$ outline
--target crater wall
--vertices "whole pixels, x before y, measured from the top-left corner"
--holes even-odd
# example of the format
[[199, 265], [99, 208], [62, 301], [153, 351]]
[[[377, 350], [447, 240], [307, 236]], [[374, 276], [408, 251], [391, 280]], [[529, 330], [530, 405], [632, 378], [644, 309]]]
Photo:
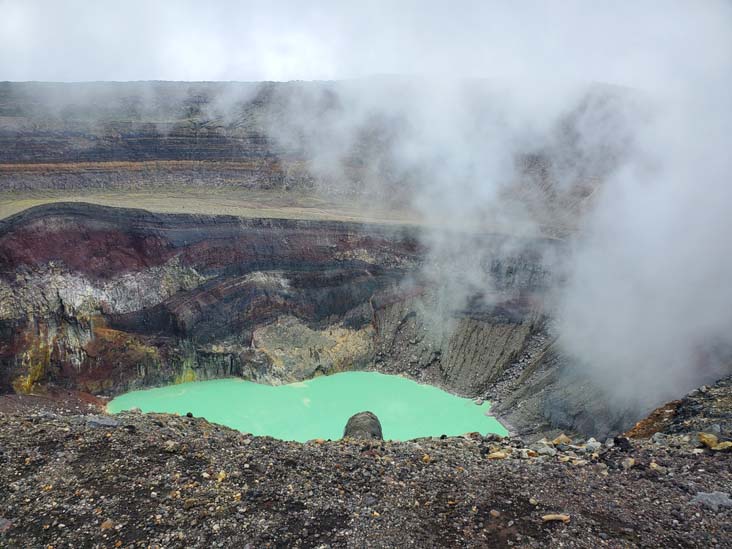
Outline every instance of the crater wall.
[[[455, 328], [441, 333], [425, 321], [434, 288], [420, 278], [424, 250], [415, 228], [350, 223], [162, 214], [81, 204], [56, 204], [29, 209], [0, 223], [0, 354], [3, 390], [36, 391], [50, 383], [95, 393], [114, 393], [141, 386], [233, 375], [276, 384], [348, 369], [369, 368], [405, 373], [464, 394], [477, 394], [514, 358], [541, 317], [542, 278], [515, 288], [510, 283], [488, 303], [452, 313]], [[511, 260], [514, 268], [541, 257], [527, 241], [524, 253]], [[486, 245], [503, 237], [485, 234]]]

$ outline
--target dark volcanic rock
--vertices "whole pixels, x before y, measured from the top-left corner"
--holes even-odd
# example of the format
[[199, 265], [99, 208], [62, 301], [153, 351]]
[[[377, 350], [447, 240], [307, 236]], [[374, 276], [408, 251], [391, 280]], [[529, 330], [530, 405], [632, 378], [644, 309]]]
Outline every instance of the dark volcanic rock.
[[[249, 219], [231, 216], [212, 216], [181, 214], [157, 214], [143, 210], [105, 207], [81, 203], [56, 203], [29, 209], [0, 222], [0, 275], [11, 278], [20, 266], [33, 267], [55, 261], [76, 272], [98, 279], [104, 279], [150, 267], [159, 266], [177, 256], [184, 266], [194, 268], [206, 277], [239, 275], [254, 271], [293, 268], [302, 276], [332, 265], [366, 267], [384, 260], [396, 265], [415, 256], [418, 250], [413, 231], [406, 228], [353, 223], [280, 219]], [[361, 249], [371, 256], [372, 262], [355, 259]]]
[[732, 440], [732, 374], [709, 386], [704, 386], [691, 392], [678, 400], [667, 403], [659, 407], [638, 423], [627, 433], [630, 438], [647, 438], [657, 433], [670, 435], [689, 432], [705, 432], [715, 435], [721, 440]]
[[[365, 444], [362, 439], [303, 444], [243, 434], [201, 419], [156, 414], [124, 413], [116, 417], [125, 428], [97, 429], [89, 427], [82, 416], [48, 416], [0, 413], [0, 446], [4, 449], [0, 478], [0, 546], [7, 547], [249, 547], [403, 547], [406, 541], [416, 547], [701, 547], [731, 547], [729, 488], [732, 484], [732, 453], [696, 452], [688, 445], [661, 447], [649, 441], [639, 441], [626, 453], [610, 447], [594, 455], [559, 449], [555, 456], [531, 456], [517, 439], [474, 436]], [[555, 513], [568, 516], [567, 522], [544, 520]], [[632, 468], [620, 465], [633, 459]]]
[[531, 439], [547, 436], [551, 438], [563, 431], [576, 433], [604, 440], [629, 428], [645, 411], [632, 407], [620, 408], [608, 398], [605, 392], [573, 366], [572, 362], [555, 348], [553, 340], [541, 334], [539, 338], [543, 343], [535, 349], [536, 354], [509, 365], [504, 379], [499, 379], [500, 392], [488, 392], [487, 396], [495, 403], [491, 411], [506, 425]]
[[[414, 227], [359, 223], [155, 213], [77, 203], [58, 203], [29, 209], [0, 222], [0, 387], [28, 393], [35, 385], [59, 384], [91, 393], [116, 393], [131, 388], [190, 380], [240, 375], [261, 382], [293, 381], [341, 370], [370, 367], [377, 357], [377, 369], [408, 374], [462, 393], [479, 393], [520, 350], [541, 316], [541, 295], [549, 275], [540, 265], [542, 247], [554, 244], [543, 240], [511, 242], [517, 254], [486, 265], [495, 283], [495, 294], [454, 314], [455, 331], [437, 334], [426, 320], [433, 289], [419, 278], [424, 251]], [[475, 237], [475, 245], [487, 250], [507, 248], [507, 236], [487, 234]]]
[[[544, 328], [543, 293], [553, 276], [541, 264], [542, 251], [558, 244], [543, 240], [505, 242], [508, 236], [476, 235], [472, 244], [484, 250], [510, 248], [515, 252], [485, 265], [494, 283], [494, 293], [468, 302], [463, 310], [451, 312], [450, 329], [435, 328], [435, 288], [419, 278], [424, 252], [414, 227], [338, 222], [154, 213], [81, 204], [59, 203], [30, 209], [0, 222], [0, 392], [28, 393], [52, 385], [97, 394], [115, 394], [133, 388], [183, 381], [239, 376], [265, 383], [289, 382], [349, 369], [372, 368], [388, 373], [401, 373], [469, 397], [484, 397], [489, 388], [508, 374], [512, 380], [504, 394], [497, 396], [494, 412], [510, 427], [528, 436], [557, 428], [603, 439], [628, 429], [644, 410], [612, 411], [599, 389], [575, 374], [566, 359], [545, 349], [530, 363], [521, 361], [522, 375], [511, 373]], [[723, 413], [713, 421], [725, 424]], [[682, 413], [695, 409], [691, 401]]]
[[364, 411], [353, 415], [349, 419], [345, 427], [343, 436], [352, 438], [369, 439], [383, 440], [382, 430], [380, 422], [377, 416], [373, 413], [369, 411]]
[[[397, 286], [404, 274], [414, 267], [420, 250], [410, 228], [363, 224], [271, 219], [245, 219], [228, 216], [159, 215], [141, 210], [116, 209], [82, 204], [56, 204], [31, 209], [0, 222], [0, 380], [18, 389], [29, 389], [35, 382], [60, 382], [93, 392], [122, 390], [139, 380], [143, 385], [164, 383], [177, 379], [202, 379], [259, 372], [265, 381], [272, 363], [280, 360], [266, 347], [268, 338], [256, 331], [286, 315], [302, 325], [291, 328], [310, 340], [310, 371], [273, 373], [273, 379], [303, 379], [319, 368], [324, 374], [346, 362], [361, 365], [370, 351], [367, 344], [344, 345], [349, 336], [360, 342], [370, 337], [369, 317], [363, 317], [372, 295]], [[348, 317], [349, 327], [336, 334], [322, 331]], [[339, 354], [329, 353], [340, 341]], [[330, 355], [331, 363], [318, 359]]]
[[[314, 137], [328, 140], [333, 122], [351, 114], [345, 110], [356, 98], [352, 82], [127, 82], [53, 83], [31, 82], [0, 82], [0, 189], [45, 189], [134, 188], [144, 185], [187, 185], [209, 187], [300, 189], [332, 185], [327, 178], [308, 169], [311, 131], [297, 122], [304, 113], [323, 134]], [[612, 142], [597, 148], [603, 153], [590, 155], [577, 138], [588, 112], [600, 111], [608, 124], [621, 124], [631, 104], [628, 90], [594, 84], [562, 120], [547, 141], [517, 155], [516, 162], [524, 176], [523, 187], [516, 191], [534, 212], [561, 211], [569, 222], [578, 199], [592, 193], [592, 180], [605, 174], [622, 157], [624, 147]], [[343, 177], [338, 178], [338, 188], [363, 193], [369, 181], [378, 181], [379, 195], [396, 201], [408, 199], [421, 182], [421, 176], [406, 177], [393, 156], [394, 145], [399, 146], [409, 124], [408, 114], [389, 110], [370, 116], [341, 162]], [[418, 99], [425, 85], [421, 79], [379, 78], [359, 82], [359, 89], [378, 96], [410, 96]], [[474, 81], [465, 84], [469, 89], [464, 107], [480, 121], [486, 105], [492, 104], [495, 91]], [[561, 161], [566, 158], [578, 160], [576, 181], [568, 182]], [[559, 162], [553, 161], [555, 142], [563, 143]]]

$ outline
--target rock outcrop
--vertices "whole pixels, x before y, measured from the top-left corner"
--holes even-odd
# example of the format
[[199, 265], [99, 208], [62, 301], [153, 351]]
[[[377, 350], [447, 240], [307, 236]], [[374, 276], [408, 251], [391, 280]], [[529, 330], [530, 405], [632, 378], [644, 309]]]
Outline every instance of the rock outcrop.
[[353, 415], [349, 418], [345, 427], [343, 437], [365, 439], [383, 440], [382, 428], [378, 417], [373, 413], [369, 411], [364, 411]]
[[709, 386], [705, 385], [693, 390], [688, 394], [677, 400], [665, 404], [659, 407], [628, 431], [627, 436], [634, 438], [648, 438], [657, 433], [665, 435], [672, 435], [691, 432], [705, 432], [716, 437], [725, 439], [732, 439], [732, 374]]

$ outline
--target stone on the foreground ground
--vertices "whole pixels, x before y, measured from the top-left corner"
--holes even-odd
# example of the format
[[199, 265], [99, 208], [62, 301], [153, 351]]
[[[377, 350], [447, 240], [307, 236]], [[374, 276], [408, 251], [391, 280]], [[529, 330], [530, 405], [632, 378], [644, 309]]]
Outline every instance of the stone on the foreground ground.
[[663, 445], [667, 443], [668, 435], [665, 434], [660, 432], [657, 432], [652, 435], [651, 440], [656, 444]]
[[560, 434], [560, 435], [555, 438], [552, 442], [552, 444], [556, 445], [563, 444], [570, 444], [573, 442], [572, 441], [568, 436], [563, 433]]
[[380, 422], [376, 415], [369, 411], [364, 411], [356, 414], [350, 417], [344, 429], [344, 437], [367, 439], [383, 440], [382, 430]]
[[585, 451], [589, 453], [593, 453], [596, 452], [602, 448], [602, 444], [593, 438], [591, 438], [586, 442], [585, 447]]
[[732, 500], [729, 493], [716, 491], [712, 492], [700, 492], [696, 494], [692, 500], [695, 503], [699, 503], [716, 511], [718, 511], [719, 507], [732, 507]]
[[[583, 466], [575, 466], [574, 449], [558, 453], [559, 459], [514, 460], [524, 444], [508, 437], [492, 443], [481, 437], [429, 437], [406, 442], [357, 440], [304, 444], [248, 435], [199, 419], [171, 416], [121, 413], [119, 429], [91, 428], [83, 416], [61, 416], [33, 424], [25, 413], [0, 415], [0, 488], [5, 485], [0, 515], [0, 547], [134, 547], [143, 546], [176, 547], [262, 547], [266, 546], [399, 547], [409, 538], [415, 547], [468, 547], [508, 546], [591, 549], [599, 547], [732, 547], [732, 507], [719, 506], [717, 512], [691, 501], [697, 492], [730, 491], [732, 476], [727, 455], [702, 449], [694, 456], [687, 445], [661, 447], [646, 439], [636, 440], [628, 452], [610, 448]], [[618, 465], [627, 456], [640, 464], [627, 472]], [[180, 451], [171, 454], [164, 452], [167, 439], [180, 444]], [[509, 458], [487, 460], [487, 452], [510, 452]], [[542, 521], [546, 514], [569, 515], [571, 520]], [[668, 468], [665, 474], [648, 463]]]
[[710, 433], [700, 432], [698, 435], [699, 442], [703, 445], [711, 449], [715, 447], [718, 443], [718, 437], [715, 435]]
[[115, 419], [111, 417], [98, 415], [100, 416], [88, 416], [86, 420], [87, 425], [91, 427], [117, 427], [120, 423]]
[[539, 455], [546, 456], [554, 456], [557, 454], [557, 450], [549, 444], [541, 441], [537, 441], [537, 442], [530, 446], [530, 449], [534, 451]]
[[542, 520], [545, 522], [554, 522], [559, 521], [567, 523], [572, 519], [569, 515], [561, 513], [555, 513], [553, 514], [547, 514], [542, 516]]

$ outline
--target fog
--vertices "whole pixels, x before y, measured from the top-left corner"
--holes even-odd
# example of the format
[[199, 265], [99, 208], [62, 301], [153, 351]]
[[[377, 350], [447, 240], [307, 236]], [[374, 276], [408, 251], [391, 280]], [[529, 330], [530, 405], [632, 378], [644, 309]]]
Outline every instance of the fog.
[[[566, 278], [551, 300], [562, 352], [607, 388], [618, 405], [652, 406], [712, 379], [725, 367], [732, 341], [732, 256], [727, 239], [732, 232], [729, 140], [732, 135], [732, 5], [727, 2], [631, 2], [621, 6], [582, 2], [367, 2], [217, 2], [210, 6], [192, 2], [41, 2], [0, 0], [0, 80], [346, 80], [328, 88], [304, 85], [281, 100], [265, 131], [282, 146], [304, 149], [322, 192], [358, 192], [382, 199], [405, 201], [431, 224], [448, 225], [451, 230], [423, 233], [429, 255], [422, 275], [437, 288], [436, 326], [477, 292], [492, 293], [495, 285], [484, 269], [492, 257], [514, 253], [521, 240], [506, 244], [507, 249], [476, 250], [468, 233], [476, 228], [529, 238], [548, 237], [564, 241], [570, 251], [559, 266], [553, 256], [544, 260]], [[240, 97], [223, 94], [211, 106], [211, 116], [232, 119]], [[546, 159], [538, 175], [529, 168], [534, 157]]]
[[566, 351], [575, 356], [623, 402], [633, 398], [644, 403], [674, 398], [703, 381], [715, 380], [721, 371], [730, 372], [732, 311], [732, 258], [729, 253], [728, 236], [732, 228], [729, 212], [732, 204], [731, 165], [725, 142], [732, 133], [732, 114], [726, 92], [730, 72], [721, 72], [657, 99], [658, 111], [651, 124], [637, 129], [635, 153], [605, 181], [598, 201], [576, 240], [570, 282], [563, 295], [561, 334]]

